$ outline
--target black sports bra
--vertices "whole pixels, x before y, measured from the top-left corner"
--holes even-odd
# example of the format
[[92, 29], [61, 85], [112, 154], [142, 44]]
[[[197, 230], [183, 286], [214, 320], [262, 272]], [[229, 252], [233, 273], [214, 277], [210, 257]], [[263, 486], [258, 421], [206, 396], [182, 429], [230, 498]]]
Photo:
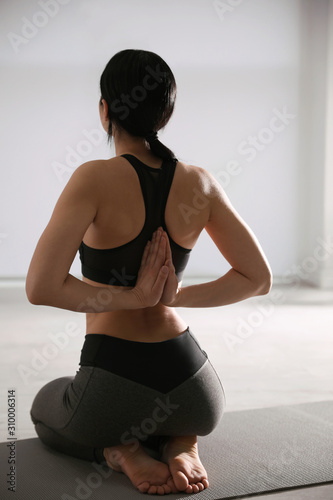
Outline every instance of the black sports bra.
[[191, 250], [182, 247], [172, 240], [166, 228], [164, 216], [165, 209], [177, 162], [177, 159], [164, 160], [160, 169], [149, 167], [131, 154], [120, 155], [128, 160], [137, 172], [145, 204], [145, 221], [141, 232], [131, 241], [123, 245], [109, 249], [96, 249], [88, 246], [82, 241], [79, 249], [79, 253], [82, 265], [82, 275], [89, 279], [105, 284], [119, 286], [135, 286], [143, 252], [147, 242], [151, 238], [154, 231], [160, 226], [168, 233], [173, 262], [178, 280], [181, 281]]

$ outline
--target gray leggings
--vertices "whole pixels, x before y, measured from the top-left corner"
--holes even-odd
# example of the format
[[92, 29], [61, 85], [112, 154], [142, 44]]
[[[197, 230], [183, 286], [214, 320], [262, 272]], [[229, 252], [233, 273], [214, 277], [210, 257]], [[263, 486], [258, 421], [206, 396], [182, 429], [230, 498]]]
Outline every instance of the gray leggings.
[[[222, 417], [225, 405], [225, 396], [221, 382], [206, 354], [188, 328], [178, 337], [163, 342], [151, 343], [134, 342], [98, 334], [87, 335], [80, 362], [81, 366], [74, 377], [61, 377], [45, 385], [35, 397], [31, 410], [31, 417], [38, 435], [44, 444], [61, 452], [90, 461], [104, 462], [103, 449], [110, 446], [133, 443], [133, 449], [138, 442], [157, 451], [163, 440], [170, 436], [195, 435], [205, 436], [212, 432]], [[87, 358], [85, 346], [89, 347], [90, 366], [86, 366]], [[149, 375], [153, 383], [144, 382]], [[132, 355], [132, 364], [127, 362]]]

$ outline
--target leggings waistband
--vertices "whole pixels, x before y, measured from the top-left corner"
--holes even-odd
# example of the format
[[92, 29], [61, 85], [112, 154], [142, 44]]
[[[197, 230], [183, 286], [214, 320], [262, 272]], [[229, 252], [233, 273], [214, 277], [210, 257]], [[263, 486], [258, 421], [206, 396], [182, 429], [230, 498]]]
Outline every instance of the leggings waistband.
[[81, 353], [80, 365], [98, 367], [120, 376], [165, 393], [176, 387], [196, 373], [207, 360], [207, 354], [202, 349], [188, 327], [183, 333], [174, 338], [159, 342], [143, 342], [133, 341], [102, 334], [87, 334]]

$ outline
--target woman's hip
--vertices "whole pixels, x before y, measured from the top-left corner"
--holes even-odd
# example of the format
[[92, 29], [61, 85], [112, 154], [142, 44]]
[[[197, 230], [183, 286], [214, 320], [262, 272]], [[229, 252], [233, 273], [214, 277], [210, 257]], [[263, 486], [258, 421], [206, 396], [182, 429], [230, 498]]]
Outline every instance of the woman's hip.
[[163, 342], [151, 343], [134, 342], [98, 334], [87, 335], [82, 350], [80, 362], [81, 366], [75, 377], [65, 377], [54, 381], [46, 385], [35, 398], [31, 414], [35, 422], [39, 421], [78, 442], [89, 442], [94, 446], [111, 446], [120, 442], [124, 444], [137, 439], [143, 442], [151, 435], [207, 435], [215, 428], [222, 416], [225, 404], [225, 397], [221, 382], [206, 354], [189, 328], [178, 337]]
[[[69, 425], [69, 433], [75, 432], [77, 440], [84, 436], [85, 443], [88, 438], [90, 443], [96, 447], [102, 446], [110, 446], [121, 443], [126, 444], [137, 440], [144, 442], [149, 436], [206, 435], [213, 431], [221, 419], [225, 408], [225, 398], [222, 385], [209, 360], [207, 358], [205, 363], [191, 376], [170, 391], [164, 392], [96, 367], [84, 367], [80, 369], [91, 371], [91, 378], [73, 418]], [[75, 393], [75, 378], [72, 386]]]

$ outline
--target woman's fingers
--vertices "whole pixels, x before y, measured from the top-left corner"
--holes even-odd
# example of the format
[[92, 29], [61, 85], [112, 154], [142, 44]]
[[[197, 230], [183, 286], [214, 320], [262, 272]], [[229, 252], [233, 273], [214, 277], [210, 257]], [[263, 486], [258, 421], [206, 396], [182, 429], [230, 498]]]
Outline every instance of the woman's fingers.
[[158, 248], [158, 245], [160, 237], [159, 231], [158, 230], [154, 232], [152, 236], [151, 243], [149, 250], [147, 261], [150, 262], [155, 259], [156, 255], [156, 252]]
[[155, 242], [156, 238], [155, 234], [153, 234], [151, 239], [152, 240], [147, 242], [141, 261], [141, 269], [145, 266], [147, 266], [151, 261], [154, 254], [154, 251], [156, 251]]
[[161, 267], [165, 262], [165, 257], [166, 243], [165, 239], [162, 235], [162, 233], [160, 233], [157, 237], [156, 245], [155, 258], [155, 260], [153, 257], [152, 266], [152, 267], [156, 273], [158, 272]]
[[168, 236], [166, 232], [164, 230], [163, 232], [163, 236], [165, 237], [166, 241], [166, 259], [168, 259], [172, 260], [172, 256], [171, 249]]
[[169, 270], [174, 271], [173, 261], [172, 258], [172, 254], [169, 239], [167, 233], [164, 231], [163, 237], [165, 237], [166, 243], [166, 258], [165, 265], [166, 265], [171, 269]]
[[153, 233], [151, 241], [148, 241], [144, 250], [141, 261], [141, 272], [144, 269], [148, 270], [148, 267], [154, 273], [158, 273], [162, 265], [166, 265], [166, 260], [171, 260], [171, 253], [170, 246], [168, 242], [167, 234], [163, 230], [162, 228], [159, 228]]
[[152, 288], [154, 295], [158, 296], [158, 300], [161, 296], [168, 276], [169, 270], [168, 266], [163, 265], [160, 269], [158, 275], [154, 284]]
[[152, 239], [151, 245], [150, 245], [147, 257], [147, 264], [154, 268], [159, 267], [164, 263], [165, 259], [165, 237], [162, 236], [163, 232], [162, 228], [158, 228], [153, 234]]
[[143, 307], [150, 307], [159, 302], [169, 273], [169, 266], [166, 265], [166, 246], [167, 240], [161, 227], [152, 234], [151, 242], [147, 242], [146, 246], [142, 255], [141, 264], [136, 285], [133, 290], [139, 298]]

